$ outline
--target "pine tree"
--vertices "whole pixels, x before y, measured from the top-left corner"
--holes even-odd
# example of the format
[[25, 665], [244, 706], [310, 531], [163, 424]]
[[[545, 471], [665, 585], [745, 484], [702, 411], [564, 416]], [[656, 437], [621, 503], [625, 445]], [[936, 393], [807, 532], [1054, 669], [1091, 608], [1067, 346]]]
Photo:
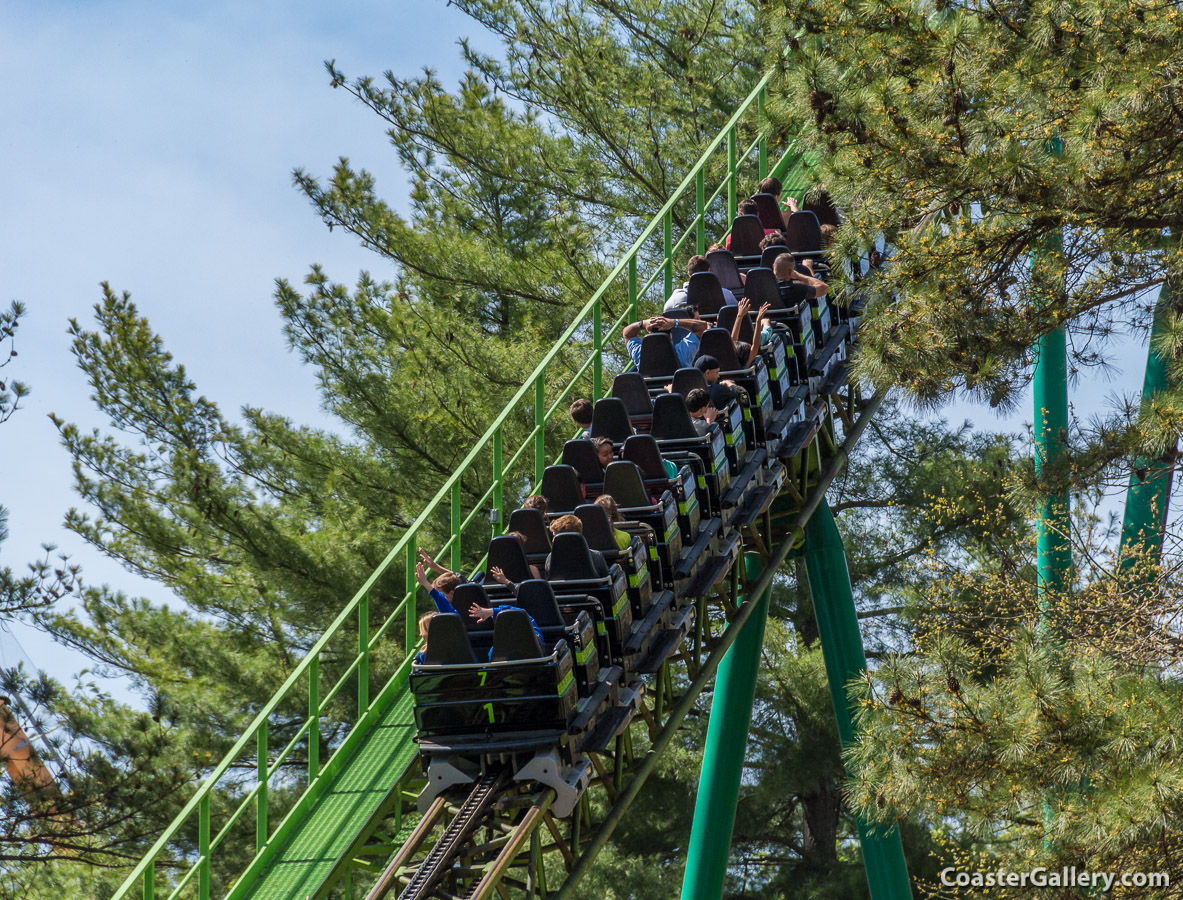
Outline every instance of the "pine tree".
[[[1183, 222], [1178, 53], [1182, 23], [1176, 6], [1106, 0], [949, 3], [937, 0], [902, 6], [886, 1], [789, 2], [773, 4], [765, 28], [775, 47], [780, 90], [771, 115], [820, 156], [816, 179], [850, 214], [837, 242], [844, 257], [867, 252], [881, 236], [888, 244], [892, 264], [874, 271], [861, 283], [873, 311], [862, 337], [860, 370], [882, 384], [900, 384], [921, 402], [938, 403], [955, 388], [992, 405], [1008, 405], [1028, 378], [1034, 342], [1057, 326], [1068, 326], [1073, 370], [1103, 363], [1108, 338], [1124, 330], [1146, 330], [1155, 293], [1168, 276], [1183, 272], [1177, 233]], [[1179, 422], [1165, 410], [1160, 430], [1178, 432]], [[1038, 253], [1062, 235], [1063, 254]]]
[[[850, 214], [836, 241], [846, 259], [880, 245], [884, 262], [859, 282], [870, 304], [858, 366], [880, 385], [898, 384], [921, 404], [938, 405], [956, 389], [992, 405], [1008, 406], [1029, 378], [1034, 345], [1059, 325], [1068, 330], [1071, 372], [1104, 363], [1115, 333], [1148, 330], [1155, 293], [1183, 270], [1177, 237], [1180, 224], [1179, 10], [1170, 4], [1025, 2], [803, 3], [777, 3], [767, 19], [773, 45], [787, 47], [779, 66], [781, 94], [772, 114], [821, 155], [816, 179]], [[1178, 546], [1170, 542], [1162, 559], [1118, 565], [1116, 527], [1098, 507], [1109, 477], [1129, 475], [1139, 453], [1155, 456], [1174, 446], [1178, 433], [1178, 290], [1172, 290], [1160, 349], [1173, 363], [1172, 384], [1141, 413], [1129, 408], [1092, 427], [1073, 428], [1069, 464], [1053, 476], [1073, 488], [1075, 580], [1060, 596], [1037, 595], [1031, 534], [986, 503], [975, 512], [989, 552], [969, 558], [928, 557], [924, 592], [906, 614], [904, 653], [887, 657], [862, 685], [864, 739], [846, 758], [857, 777], [849, 800], [866, 817], [882, 821], [911, 816], [942, 836], [949, 859], [968, 871], [1073, 866], [1099, 871], [1179, 871], [1176, 636]], [[1028, 519], [1038, 485], [1029, 466], [1005, 472], [1005, 492]], [[967, 509], [960, 489], [933, 507], [937, 519]], [[1112, 897], [1181, 896], [1177, 886], [1158, 892], [1118, 887]], [[1029, 897], [1029, 888], [991, 890], [994, 896]], [[1048, 889], [1046, 896], [1081, 896], [1070, 889]], [[926, 893], [951, 896], [930, 879]]]

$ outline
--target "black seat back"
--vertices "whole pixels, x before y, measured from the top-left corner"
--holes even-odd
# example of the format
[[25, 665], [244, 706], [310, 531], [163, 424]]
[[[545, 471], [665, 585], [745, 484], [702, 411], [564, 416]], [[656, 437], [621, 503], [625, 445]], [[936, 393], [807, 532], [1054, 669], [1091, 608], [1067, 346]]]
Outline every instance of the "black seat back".
[[627, 413], [631, 416], [648, 416], [652, 414], [652, 402], [642, 376], [636, 372], [627, 372], [616, 376], [613, 381], [611, 395], [624, 402]]
[[550, 535], [541, 511], [533, 508], [524, 508], [512, 511], [509, 521], [509, 530], [519, 532], [524, 536], [526, 543], [525, 553], [530, 554], [548, 554], [551, 548]]
[[[674, 393], [655, 397], [653, 426], [651, 430], [652, 437], [656, 440], [695, 438], [699, 437], [685, 403], [683, 395]], [[607, 484], [608, 472], [606, 475], [605, 490], [608, 491]], [[614, 493], [618, 503], [622, 503], [619, 497]]]
[[584, 504], [577, 508], [575, 512], [583, 524], [583, 535], [590, 548], [604, 552], [615, 553], [619, 551], [613, 532], [613, 528], [603, 507], [593, 504]]
[[562, 457], [562, 463], [575, 469], [578, 476], [584, 483], [598, 484], [603, 482], [603, 468], [599, 460], [596, 448], [592, 441], [584, 439], [578, 439], [565, 442]]
[[551, 586], [547, 581], [540, 579], [530, 579], [519, 584], [518, 591], [514, 604], [527, 612], [540, 628], [561, 627], [566, 624]]
[[731, 291], [738, 297], [744, 293], [744, 284], [732, 253], [726, 249], [720, 249], [709, 252], [706, 257], [711, 270], [719, 279], [721, 286]]
[[[731, 333], [739, 311], [737, 307], [728, 306], [721, 311], [717, 320], [717, 326]], [[740, 325], [739, 340], [751, 343], [754, 336], [754, 329], [750, 317], [745, 316]], [[675, 382], [675, 390], [678, 390]]]
[[757, 215], [765, 229], [774, 229], [779, 230], [783, 229], [784, 221], [778, 202], [773, 195], [765, 193], [757, 193], [750, 198], [757, 204]]
[[432, 617], [428, 624], [427, 646], [424, 651], [424, 665], [471, 665], [476, 663], [467, 635], [464, 623], [458, 615], [441, 613]]
[[729, 249], [734, 256], [742, 256], [757, 255], [761, 252], [759, 246], [764, 237], [764, 227], [757, 215], [736, 216], [732, 225]]
[[556, 465], [545, 468], [539, 493], [547, 500], [548, 513], [570, 513], [583, 502], [583, 495], [576, 470], [569, 465]]
[[771, 303], [773, 309], [784, 309], [776, 279], [771, 268], [762, 267], [749, 270], [745, 287], [745, 295], [750, 301], [751, 309], [758, 311], [760, 307], [766, 303]]
[[696, 388], [709, 389], [704, 375], [698, 368], [682, 368], [675, 373], [671, 392], [680, 394], [684, 397], [688, 395], [690, 391]]
[[640, 469], [634, 463], [627, 461], [616, 461], [609, 466], [605, 474], [605, 492], [610, 494], [621, 508], [650, 507], [652, 502], [644, 484]]
[[775, 259], [782, 254], [790, 252], [789, 247], [782, 245], [768, 246], [761, 252], [760, 266], [765, 268], [772, 269]]
[[[548, 572], [551, 581], [585, 580], [598, 578], [586, 540], [582, 534], [574, 532], [564, 532], [554, 536]], [[613, 463], [609, 469], [618, 463]]]
[[698, 311], [700, 316], [705, 315], [716, 315], [726, 304], [719, 278], [712, 272], [696, 272], [690, 276], [687, 288], [687, 299]]
[[734, 344], [729, 332], [724, 329], [716, 327], [709, 329], [701, 336], [700, 343], [699, 356], [707, 355], [714, 356], [719, 362], [722, 371], [734, 371], [743, 368], [737, 357]]
[[[634, 463], [640, 470], [644, 479], [663, 479], [668, 477], [664, 468], [661, 454], [656, 441], [651, 434], [632, 436], [626, 441], [622, 453], [622, 460]], [[613, 494], [614, 499], [620, 500]]]
[[828, 225], [839, 226], [841, 217], [828, 194], [823, 193], [815, 199], [807, 199], [801, 208], [806, 211], [811, 211], [816, 215], [820, 225]]
[[593, 416], [591, 437], [607, 437], [615, 443], [623, 443], [633, 432], [627, 408], [621, 399], [614, 397], [606, 397], [596, 401], [593, 410]]
[[457, 587], [454, 591], [451, 600], [452, 605], [468, 630], [479, 629], [482, 625], [470, 616], [470, 612], [473, 606], [490, 607], [490, 602], [483, 586], [473, 582], [465, 582]]
[[524, 609], [508, 609], [498, 614], [495, 621], [492, 653], [490, 657], [490, 662], [536, 659], [543, 657], [543, 651], [528, 614]]
[[643, 377], [652, 378], [670, 376], [676, 371], [680, 364], [671, 339], [668, 332], [647, 334], [642, 340], [639, 370]]
[[785, 232], [791, 247], [797, 252], [820, 252], [822, 239], [818, 218], [813, 212], [805, 210], [791, 214], [785, 226]]
[[516, 583], [532, 578], [533, 574], [530, 569], [525, 550], [518, 538], [508, 535], [502, 535], [493, 538], [490, 543], [487, 561], [488, 570], [498, 566], [509, 580]]

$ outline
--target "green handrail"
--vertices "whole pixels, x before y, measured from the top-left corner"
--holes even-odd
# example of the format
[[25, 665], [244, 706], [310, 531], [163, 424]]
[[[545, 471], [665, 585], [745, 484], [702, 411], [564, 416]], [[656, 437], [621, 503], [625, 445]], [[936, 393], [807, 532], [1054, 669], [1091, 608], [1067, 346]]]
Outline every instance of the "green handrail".
[[[125, 900], [138, 884], [145, 898], [156, 898], [155, 872], [175, 861], [157, 865], [166, 849], [179, 833], [199, 835], [198, 857], [183, 859], [190, 864], [168, 896], [173, 900], [196, 878], [199, 900], [210, 900], [213, 854], [234, 825], [252, 806], [255, 811], [256, 861], [292, 830], [316, 788], [406, 681], [417, 642], [414, 567], [421, 533], [447, 505], [449, 538], [436, 557], [449, 553], [453, 569], [460, 569], [462, 535], [475, 522], [485, 526], [481, 507], [491, 497], [496, 514], [494, 532], [504, 528], [504, 487], [519, 461], [533, 448], [533, 481], [539, 483], [546, 464], [546, 426], [591, 367], [593, 396], [603, 396], [604, 348], [625, 324], [638, 318], [640, 300], [661, 277], [667, 297], [673, 282], [674, 256], [693, 234], [697, 252], [705, 249], [706, 214], [726, 190], [728, 222], [733, 218], [741, 164], [751, 164], [754, 150], [757, 179], [767, 174], [767, 122], [762, 108], [770, 75], [763, 77], [700, 156], [697, 162], [485, 432], [400, 539], [295, 668], [111, 898]], [[283, 820], [271, 830], [267, 815], [268, 783], [301, 740], [307, 740], [308, 788]], [[318, 760], [322, 717], [341, 688], [356, 676], [358, 716], [350, 732], [323, 767]], [[403, 624], [406, 658], [375, 697], [369, 694], [369, 655], [399, 621]], [[293, 694], [304, 681], [309, 715], [277, 757], [270, 759], [268, 721]], [[357, 653], [333, 687], [322, 697], [319, 673], [322, 653], [354, 621], [357, 626]], [[371, 593], [397, 560], [405, 566], [405, 594], [384, 622], [371, 633], [369, 617]], [[547, 407], [547, 370], [576, 343], [583, 344], [589, 328], [592, 346], [588, 360], [577, 369], [551, 406]], [[222, 784], [242, 789], [242, 770], [255, 771], [257, 781], [212, 840], [211, 795]], [[492, 482], [467, 518], [463, 518], [462, 478], [491, 453]], [[603, 298], [623, 275], [626, 281], [627, 310], [604, 332]], [[505, 423], [529, 409], [534, 423], [520, 447], [505, 460]], [[662, 241], [660, 264], [642, 287], [638, 288], [638, 256], [660, 228]], [[673, 208], [690, 190], [694, 194], [695, 214], [681, 240], [673, 242]], [[705, 197], [705, 169], [723, 144], [727, 144], [726, 176], [710, 197]], [[755, 138], [741, 154], [737, 152], [739, 123], [748, 110], [756, 111]], [[781, 170], [793, 151], [789, 148], [772, 171]]]

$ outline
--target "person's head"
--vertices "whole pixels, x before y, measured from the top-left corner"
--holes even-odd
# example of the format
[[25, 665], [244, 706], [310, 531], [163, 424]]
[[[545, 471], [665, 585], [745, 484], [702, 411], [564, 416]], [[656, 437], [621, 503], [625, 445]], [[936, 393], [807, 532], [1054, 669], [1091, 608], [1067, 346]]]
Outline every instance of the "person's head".
[[690, 258], [687, 265], [687, 276], [688, 278], [697, 273], [710, 271], [710, 264], [706, 257], [701, 255], [695, 255]]
[[548, 506], [546, 499], [540, 495], [530, 495], [522, 502], [522, 508], [529, 509], [537, 509], [545, 517]]
[[828, 223], [820, 225], [821, 239], [821, 243], [823, 248], [827, 247], [831, 244], [838, 229], [835, 225]]
[[795, 271], [795, 259], [789, 254], [782, 254], [777, 256], [773, 263], [773, 271], [775, 278], [779, 281], [789, 281], [793, 272]]
[[738, 203], [737, 210], [737, 214], [741, 216], [758, 214], [758, 205], [754, 200], [746, 199]]
[[555, 519], [551, 524], [552, 535], [557, 535], [563, 533], [572, 532], [582, 534], [582, 522], [578, 517], [572, 514], [565, 514]]
[[434, 611], [421, 615], [418, 620], [418, 629], [420, 638], [426, 642], [428, 634], [429, 623], [438, 613]]
[[700, 388], [695, 388], [688, 392], [685, 399], [687, 408], [692, 417], [699, 418], [704, 417], [707, 407], [710, 406], [710, 396], [707, 390]]
[[708, 385], [713, 384], [718, 381], [720, 374], [720, 363], [716, 357], [708, 355], [702, 355], [695, 362], [695, 367], [702, 372]]
[[577, 425], [585, 428], [591, 426], [593, 415], [593, 406], [591, 401], [585, 398], [581, 398], [574, 401], [569, 408], [569, 412], [571, 417]]
[[605, 510], [607, 517], [611, 523], [617, 523], [623, 521], [623, 517], [620, 512], [617, 503], [611, 495], [607, 494], [602, 494], [594, 501], [595, 505], [599, 506]]
[[433, 582], [433, 588], [437, 590], [450, 600], [455, 589], [463, 582], [459, 575], [451, 572], [447, 572], [438, 576]]
[[782, 185], [779, 179], [769, 176], [760, 181], [758, 185], [758, 192], [763, 193], [770, 194], [778, 199], [782, 191]]
[[719, 243], [713, 243], [708, 248], [708, 253], [716, 251], [725, 249], [723, 245]]
[[737, 341], [735, 344], [736, 355], [741, 365], [745, 363], [751, 353], [752, 347], [751, 343], [744, 341]]
[[613, 460], [613, 443], [611, 439], [606, 437], [599, 437], [592, 440], [596, 450], [597, 457], [602, 467], [606, 468]]
[[509, 531], [506, 536], [515, 538], [524, 550], [526, 546], [526, 540], [525, 535], [518, 531]]
[[761, 241], [759, 246], [762, 251], [770, 247], [777, 246], [788, 247], [786, 236], [780, 231], [775, 231], [766, 235]]

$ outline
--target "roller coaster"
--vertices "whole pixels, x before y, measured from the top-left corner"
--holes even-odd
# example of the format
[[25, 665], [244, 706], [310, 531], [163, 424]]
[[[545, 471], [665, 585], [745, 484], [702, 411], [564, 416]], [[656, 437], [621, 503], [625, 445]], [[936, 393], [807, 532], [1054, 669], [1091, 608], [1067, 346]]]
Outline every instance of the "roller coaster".
[[[766, 78], [744, 100], [680, 185], [439, 491], [122, 885], [113, 899], [441, 898], [571, 898], [706, 688], [718, 677], [684, 896], [719, 896], [726, 859], [752, 693], [772, 578], [791, 553], [806, 554], [842, 736], [853, 735], [842, 686], [864, 664], [842, 548], [824, 495], [884, 397], [865, 396], [846, 368], [859, 331], [858, 264], [833, 262], [828, 295], [790, 308], [780, 303], [766, 257], [735, 227], [730, 252], [711, 253], [712, 272], [694, 283], [699, 316], [756, 338], [722, 301], [723, 286], [776, 308], [755, 361], [738, 360], [728, 328], [711, 327], [700, 342], [742, 390], [701, 435], [683, 402], [703, 374], [682, 366], [665, 334], [646, 337], [637, 371], [619, 353], [621, 329], [672, 292], [676, 258], [706, 252], [710, 222], [747, 224], [736, 218], [740, 189], [775, 174], [789, 195], [804, 196], [806, 159], [791, 146], [771, 165], [764, 113]], [[450, 534], [437, 556], [474, 575], [452, 595], [458, 613], [433, 617], [421, 661], [414, 568], [426, 529]], [[865, 832], [862, 844], [876, 898], [910, 896], [897, 834]], [[584, 440], [560, 443], [567, 403], [580, 393], [596, 399], [591, 434], [611, 439], [614, 459], [604, 468]], [[794, 215], [790, 254], [823, 259], [817, 216], [809, 210]], [[578, 515], [583, 532], [549, 535], [541, 512], [514, 508], [527, 491], [546, 496], [549, 516]], [[272, 790], [291, 785], [295, 766], [307, 776], [298, 798], [278, 823], [271, 820]], [[593, 497], [611, 493], [625, 518], [621, 542]], [[373, 685], [374, 660], [393, 647], [403, 658], [384, 684]], [[473, 605], [514, 607], [482, 627], [463, 616]], [[516, 595], [475, 575], [495, 565], [517, 584]], [[301, 722], [273, 740], [274, 721]], [[592, 551], [604, 555], [608, 576], [597, 574]], [[708, 197], [707, 173], [724, 176]], [[547, 561], [548, 579], [530, 577]], [[675, 220], [690, 225], [675, 239]]]

